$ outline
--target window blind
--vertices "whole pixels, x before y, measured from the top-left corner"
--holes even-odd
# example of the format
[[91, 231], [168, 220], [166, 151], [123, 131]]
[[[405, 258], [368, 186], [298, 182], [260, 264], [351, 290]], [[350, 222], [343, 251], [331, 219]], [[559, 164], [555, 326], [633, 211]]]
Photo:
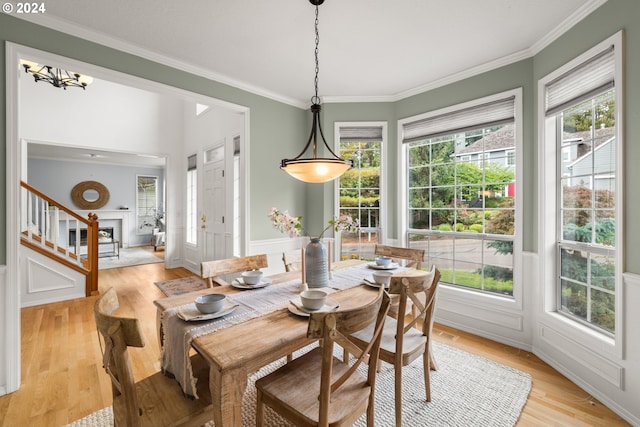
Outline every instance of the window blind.
[[197, 167], [197, 156], [195, 153], [194, 155], [188, 156], [188, 164], [187, 171], [195, 170]]
[[403, 124], [403, 143], [406, 143], [433, 137], [485, 127], [493, 126], [514, 121], [515, 111], [515, 96], [509, 96], [509, 97], [457, 110], [407, 123]]
[[615, 58], [614, 47], [610, 46], [609, 48], [592, 57], [581, 64], [546, 84], [545, 89], [545, 109], [546, 115], [553, 115], [585, 100], [593, 97], [614, 87]]
[[375, 142], [382, 141], [382, 126], [375, 126], [355, 127], [348, 126], [339, 128], [340, 142]]

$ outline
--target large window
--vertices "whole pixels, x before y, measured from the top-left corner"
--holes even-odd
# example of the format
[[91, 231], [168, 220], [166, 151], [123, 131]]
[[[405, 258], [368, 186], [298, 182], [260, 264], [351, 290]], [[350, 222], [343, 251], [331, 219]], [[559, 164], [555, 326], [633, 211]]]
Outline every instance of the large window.
[[137, 175], [136, 180], [137, 184], [136, 213], [137, 234], [151, 234], [157, 226], [158, 221], [162, 218], [158, 203], [158, 176], [149, 176]]
[[342, 232], [338, 241], [340, 245], [339, 252], [342, 258], [351, 258], [372, 259], [374, 255], [374, 246], [379, 242], [382, 229], [381, 220], [381, 191], [383, 135], [387, 126], [380, 124], [340, 124], [336, 124], [336, 132], [339, 139], [339, 147], [340, 157], [353, 160], [354, 167], [341, 176], [339, 180], [339, 213], [348, 215], [358, 220], [361, 226], [359, 233], [352, 233]]
[[620, 276], [619, 253], [621, 231], [619, 219], [622, 208], [619, 189], [620, 142], [617, 136], [617, 114], [614, 45], [610, 44], [597, 49], [557, 77], [548, 79], [544, 86], [546, 122], [546, 143], [549, 152], [555, 153], [555, 219], [548, 225], [554, 225], [555, 241], [555, 282], [556, 296], [555, 311], [578, 322], [610, 335], [616, 332], [617, 284]]
[[514, 288], [514, 252], [520, 226], [516, 220], [516, 168], [519, 144], [517, 140], [515, 113], [520, 91], [505, 94], [407, 120], [402, 125], [406, 171], [405, 206], [407, 229], [407, 242], [410, 247], [425, 249], [426, 265], [435, 264], [441, 272], [443, 282], [475, 290], [512, 297]]

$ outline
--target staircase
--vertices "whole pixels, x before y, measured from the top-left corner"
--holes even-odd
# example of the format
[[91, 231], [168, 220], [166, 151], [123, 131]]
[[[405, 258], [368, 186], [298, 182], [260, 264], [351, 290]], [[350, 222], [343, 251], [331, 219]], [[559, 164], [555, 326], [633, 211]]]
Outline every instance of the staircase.
[[[54, 200], [30, 185], [21, 181], [21, 208], [22, 215], [20, 219], [21, 227], [21, 244], [41, 254], [49, 259], [53, 260], [84, 275], [85, 281], [86, 296], [98, 294], [98, 229], [99, 225], [97, 215], [90, 213], [87, 218], [83, 218], [72, 210]], [[76, 239], [75, 244], [70, 246], [68, 242], [68, 237], [74, 229], [76, 236], [81, 236], [81, 230], [86, 230], [87, 242], [87, 255], [80, 255], [80, 239]]]

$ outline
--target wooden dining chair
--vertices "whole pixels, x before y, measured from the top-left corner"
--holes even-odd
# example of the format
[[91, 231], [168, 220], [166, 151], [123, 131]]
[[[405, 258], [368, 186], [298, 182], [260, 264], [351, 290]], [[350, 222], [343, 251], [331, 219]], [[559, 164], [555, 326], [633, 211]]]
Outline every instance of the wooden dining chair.
[[[426, 402], [431, 401], [430, 374], [432, 357], [431, 346], [431, 339], [436, 292], [440, 276], [440, 271], [434, 268], [430, 271], [425, 271], [405, 277], [399, 276], [392, 277], [388, 292], [392, 295], [400, 295], [399, 306], [401, 311], [406, 308], [407, 302], [411, 301], [418, 310], [418, 315], [410, 320], [406, 317], [397, 320], [391, 317], [385, 322], [381, 342], [379, 360], [392, 364], [395, 371], [395, 414], [396, 426], [402, 426], [402, 367], [408, 365], [420, 356], [423, 356], [423, 370]], [[366, 346], [373, 334], [373, 329], [369, 327], [352, 335], [354, 342], [362, 348]], [[425, 303], [421, 302], [420, 294], [424, 297]], [[416, 329], [415, 324], [420, 324], [422, 328]]]
[[375, 255], [391, 257], [394, 261], [400, 259], [408, 261], [406, 265], [407, 267], [411, 267], [419, 270], [422, 269], [422, 264], [424, 260], [425, 250], [421, 249], [407, 248], [384, 245], [376, 245], [374, 249]]
[[209, 389], [209, 367], [202, 357], [196, 354], [192, 358], [192, 365], [197, 387], [198, 399], [192, 399], [185, 397], [178, 382], [159, 372], [136, 382], [134, 378], [128, 351], [128, 347], [144, 347], [144, 340], [138, 319], [117, 316], [112, 314], [120, 307], [115, 289], [111, 288], [98, 298], [94, 306], [94, 315], [103, 352], [103, 367], [111, 379], [113, 402], [114, 426], [132, 427], [147, 426], [200, 426], [206, 424], [214, 416]]
[[302, 251], [298, 249], [298, 250], [287, 251], [283, 252], [283, 258], [282, 258], [286, 272], [297, 270], [301, 269], [302, 259]]
[[[389, 304], [388, 294], [381, 288], [373, 301], [361, 307], [342, 311], [315, 313], [310, 314], [307, 337], [320, 339], [321, 345], [255, 382], [257, 393], [256, 426], [261, 427], [264, 420], [263, 405], [267, 405], [297, 426], [351, 426], [366, 410], [368, 427], [374, 426], [374, 395], [376, 371], [381, 334]], [[333, 355], [334, 343], [350, 349], [357, 359], [352, 365], [341, 361]], [[372, 329], [371, 340], [360, 348], [347, 337], [353, 333], [367, 327]], [[370, 363], [366, 377], [356, 370], [359, 365], [368, 359]]]
[[[406, 262], [405, 266], [419, 270], [421, 270], [423, 261], [424, 260], [425, 250], [419, 249], [399, 247], [377, 244], [374, 249], [375, 255], [391, 257], [394, 262], [398, 260], [405, 260]], [[391, 295], [391, 304], [389, 314], [391, 317], [398, 318], [399, 308], [398, 297]], [[417, 315], [410, 302], [407, 305], [405, 315], [412, 311], [413, 316]]]
[[201, 278], [207, 279], [208, 287], [212, 287], [215, 285], [224, 285], [229, 284], [221, 276], [251, 270], [256, 270], [268, 267], [267, 254], [260, 254], [250, 256], [230, 258], [211, 261], [206, 261], [201, 263]]

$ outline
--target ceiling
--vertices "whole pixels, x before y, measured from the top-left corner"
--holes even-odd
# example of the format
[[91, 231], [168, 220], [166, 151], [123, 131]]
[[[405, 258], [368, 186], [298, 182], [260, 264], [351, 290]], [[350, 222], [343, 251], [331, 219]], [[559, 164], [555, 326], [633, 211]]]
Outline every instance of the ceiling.
[[[394, 101], [463, 78], [532, 56], [607, 0], [327, 0], [319, 9], [319, 94], [324, 101]], [[315, 8], [306, 0], [192, 0], [188, 2], [148, 0], [57, 0], [46, 4], [46, 13], [15, 16], [191, 72], [293, 105], [308, 106], [314, 91], [314, 30]]]
[[81, 162], [101, 164], [132, 166], [140, 167], [161, 168], [165, 166], [165, 157], [141, 155], [111, 151], [106, 151], [59, 145], [41, 143], [29, 142], [27, 148], [27, 154], [29, 159], [54, 159], [75, 162]]

